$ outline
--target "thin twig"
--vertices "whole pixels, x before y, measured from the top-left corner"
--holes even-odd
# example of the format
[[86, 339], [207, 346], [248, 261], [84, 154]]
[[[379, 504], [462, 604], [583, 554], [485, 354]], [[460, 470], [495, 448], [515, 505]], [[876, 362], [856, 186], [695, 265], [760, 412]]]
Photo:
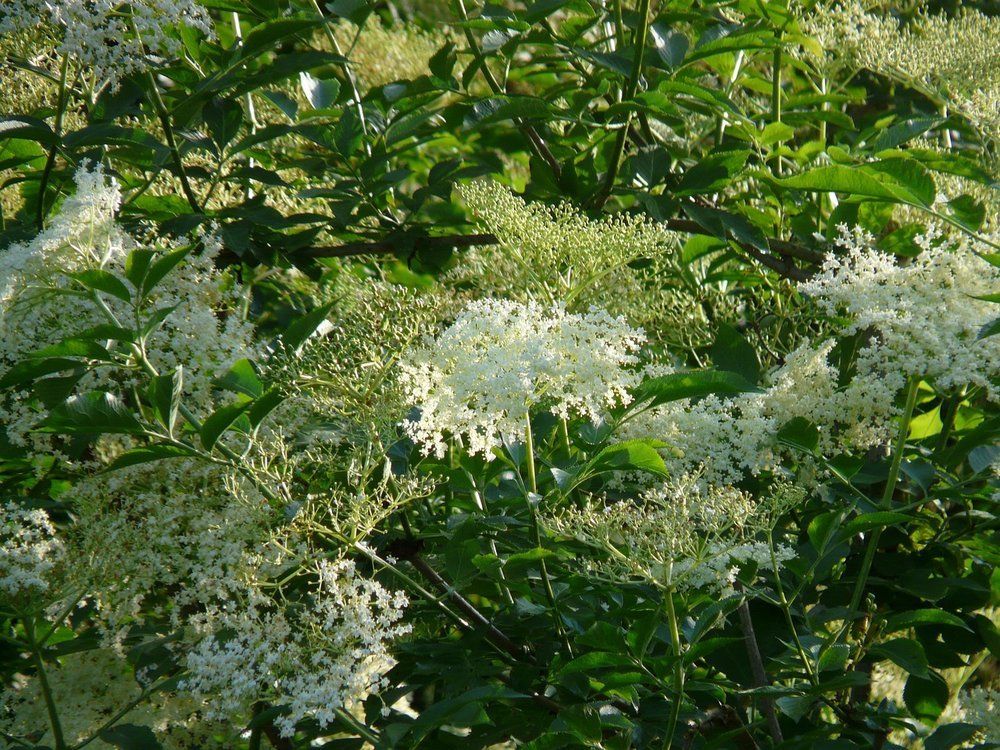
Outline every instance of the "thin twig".
[[[754, 679], [755, 687], [760, 688], [768, 687], [770, 683], [765, 670], [747, 601], [744, 597], [739, 606], [738, 610], [744, 642]], [[782, 742], [783, 738], [779, 722], [775, 712], [773, 699], [763, 695], [760, 699], [760, 705], [775, 743], [778, 744]]]

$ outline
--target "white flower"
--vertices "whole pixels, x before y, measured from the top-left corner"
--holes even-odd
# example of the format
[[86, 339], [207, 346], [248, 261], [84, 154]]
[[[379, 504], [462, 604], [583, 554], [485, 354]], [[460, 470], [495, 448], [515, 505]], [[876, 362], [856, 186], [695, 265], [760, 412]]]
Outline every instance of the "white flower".
[[0, 14], [0, 34], [37, 25], [46, 22], [61, 28], [62, 36], [59, 53], [68, 56], [82, 67], [97, 89], [107, 86], [117, 88], [123, 78], [134, 73], [146, 70], [155, 58], [176, 57], [183, 46], [175, 31], [182, 26], [196, 29], [207, 35], [212, 33], [211, 20], [206, 9], [193, 0], [138, 0], [131, 2], [116, 0], [5, 0], [6, 7]]
[[56, 537], [56, 530], [45, 511], [38, 509], [27, 510], [10, 502], [0, 506], [0, 592], [12, 597], [46, 591], [49, 587], [48, 575], [57, 564], [64, 549], [62, 542]]
[[[124, 278], [127, 256], [141, 244], [114, 222], [122, 198], [117, 183], [105, 174], [102, 167], [85, 164], [75, 173], [76, 189], [42, 232], [29, 242], [12, 245], [0, 253], [0, 375], [39, 350], [109, 321], [105, 310], [88, 297], [79, 295], [80, 288], [69, 274], [98, 269]], [[252, 326], [238, 314], [219, 315], [233, 310], [243, 291], [239, 285], [226, 286], [227, 277], [214, 266], [220, 243], [210, 237], [203, 237], [201, 252], [191, 252], [150, 295], [140, 316], [131, 303], [104, 294], [104, 304], [122, 325], [137, 328], [157, 309], [172, 309], [160, 327], [147, 336], [146, 357], [163, 374], [183, 365], [183, 393], [201, 406], [211, 401], [212, 379], [226, 371], [237, 359], [253, 357]], [[28, 392], [0, 393], [0, 423], [13, 444], [32, 447], [40, 454], [55, 450], [48, 436], [30, 432], [43, 414]], [[127, 378], [119, 367], [104, 363], [88, 372], [78, 384], [79, 390], [118, 389]], [[166, 244], [153, 250], [158, 253], [174, 251], [178, 246]], [[115, 348], [124, 362], [129, 349]]]
[[802, 492], [787, 485], [777, 485], [772, 493], [758, 500], [732, 487], [707, 485], [696, 475], [687, 475], [649, 489], [638, 500], [626, 499], [613, 503], [593, 502], [581, 509], [572, 508], [544, 521], [555, 531], [578, 539], [609, 554], [603, 559], [586, 562], [593, 573], [611, 580], [643, 579], [668, 589], [695, 589], [716, 592], [729, 591], [739, 572], [751, 565], [765, 569], [794, 557], [794, 552], [785, 545], [776, 545], [772, 562], [770, 545], [754, 537], [769, 528], [775, 515], [801, 500]]
[[469, 451], [488, 458], [502, 440], [515, 441], [524, 436], [526, 416], [533, 407], [546, 407], [559, 417], [581, 416], [596, 419], [614, 405], [629, 403], [629, 390], [638, 382], [638, 375], [630, 368], [638, 362], [636, 353], [644, 340], [643, 331], [630, 328], [624, 321], [596, 308], [582, 314], [569, 313], [562, 307], [544, 308], [535, 303], [524, 304], [501, 300], [486, 300], [469, 303], [452, 324], [403, 365], [403, 384], [411, 403], [420, 409], [419, 417], [403, 422], [406, 433], [428, 453], [444, 456], [447, 436], [463, 438]]
[[283, 736], [293, 736], [296, 722], [310, 716], [324, 729], [335, 720], [338, 709], [350, 709], [384, 684], [383, 675], [394, 663], [386, 649], [389, 642], [409, 631], [409, 626], [398, 622], [407, 603], [404, 594], [390, 592], [375, 581], [358, 575], [351, 561], [322, 561], [316, 565], [317, 584], [305, 601], [284, 608], [252, 591], [247, 602], [236, 602], [211, 610], [204, 618], [204, 626], [232, 632], [227, 637], [208, 635], [186, 658], [188, 673], [180, 686], [209, 702], [209, 718], [226, 718], [238, 716], [257, 700], [268, 700], [291, 709], [275, 721]]
[[997, 316], [997, 304], [976, 298], [995, 293], [1000, 286], [1000, 270], [980, 259], [964, 241], [944, 241], [934, 232], [917, 239], [923, 251], [904, 265], [874, 247], [874, 238], [863, 229], [842, 227], [839, 242], [845, 252], [828, 257], [820, 274], [799, 286], [800, 291], [815, 298], [830, 316], [846, 313], [850, 318], [845, 333], [874, 332], [873, 340], [860, 351], [857, 369], [874, 377], [897, 378], [908, 375], [931, 379], [941, 391], [973, 385], [983, 388], [992, 400], [1000, 400], [1000, 391], [993, 382], [1000, 370], [1000, 338], [992, 337], [977, 341], [979, 330]]

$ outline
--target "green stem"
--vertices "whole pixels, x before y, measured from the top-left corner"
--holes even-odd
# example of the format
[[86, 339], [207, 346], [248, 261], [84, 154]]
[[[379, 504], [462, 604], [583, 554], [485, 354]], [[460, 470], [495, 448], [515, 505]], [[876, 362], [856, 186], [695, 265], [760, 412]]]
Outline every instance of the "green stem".
[[[568, 654], [572, 658], [573, 650], [563, 626], [545, 559], [543, 557], [540, 561], [540, 570], [546, 597], [550, 606], [557, 631]], [[525, 439], [526, 459], [530, 491], [532, 495], [538, 496], [535, 463], [535, 457], [533, 435], [529, 412], [525, 418]], [[537, 514], [530, 496], [526, 496], [526, 503], [529, 515], [533, 539], [537, 549], [542, 550], [542, 543]]]
[[785, 620], [794, 641], [799, 658], [811, 683], [817, 685], [818, 681], [811, 661], [799, 637], [791, 614], [789, 601], [784, 591], [780, 576], [772, 535], [769, 531], [767, 537], [772, 569], [775, 581], [775, 589], [778, 595]]
[[[357, 81], [349, 62], [345, 61], [341, 66], [346, 81], [350, 87], [354, 103], [354, 108], [359, 120], [360, 127], [363, 135], [362, 141], [367, 155], [372, 156], [371, 147], [367, 139], [368, 127], [361, 96]], [[324, 31], [334, 53], [341, 57], [345, 57], [338, 41], [328, 24], [324, 24]], [[321, 18], [326, 18], [317, 0], [312, 0], [313, 8]]]
[[[782, 50], [780, 44], [775, 47], [773, 54], [772, 69], [772, 75], [771, 118], [773, 123], [780, 123], [782, 118], [782, 96], [781, 92], [782, 78], [781, 70], [782, 58]], [[782, 169], [781, 158], [780, 153], [777, 156], [775, 168], [777, 175], [782, 175]]]
[[[916, 402], [919, 379], [911, 376], [908, 380], [906, 394], [906, 403], [893, 453], [889, 472], [880, 505], [881, 510], [887, 510], [891, 507], [892, 499], [897, 483], [909, 428]], [[860, 604], [878, 545], [881, 529], [875, 529], [869, 539], [862, 564], [851, 599], [850, 608], [852, 615], [858, 615]]]
[[190, 206], [195, 213], [201, 213], [202, 209], [197, 198], [194, 193], [189, 181], [174, 135], [168, 111], [160, 94], [158, 85], [153, 74], [150, 71], [147, 75], [151, 95], [151, 99], [164, 132], [165, 138], [179, 178], [185, 196]]
[[684, 667], [681, 652], [681, 645], [679, 629], [673, 599], [673, 588], [665, 591], [665, 603], [672, 648], [676, 659], [674, 667], [673, 686], [675, 694], [667, 729], [664, 745], [664, 750], [671, 750], [679, 718], [684, 692]]
[[[639, 22], [633, 41], [634, 54], [631, 72], [622, 93], [622, 102], [633, 99], [637, 91], [642, 69], [649, 26], [649, 14], [650, 0], [639, 0], [638, 12]], [[617, 178], [628, 137], [632, 117], [630, 112], [618, 133], [614, 146], [603, 186], [594, 201], [595, 208], [599, 209], [603, 207], [610, 196]]]
[[39, 185], [39, 191], [36, 218], [36, 223], [39, 230], [43, 229], [46, 210], [46, 196], [47, 186], [54, 166], [58, 148], [58, 142], [61, 137], [63, 120], [69, 98], [68, 93], [68, 85], [69, 55], [65, 55], [61, 64], [56, 116], [54, 124], [54, 132], [56, 140], [49, 149]]
[[348, 725], [360, 736], [377, 748], [382, 738], [372, 729], [342, 708], [336, 710], [337, 715], [344, 723]]
[[34, 621], [32, 617], [24, 617], [24, 624], [26, 641], [31, 651], [33, 660], [36, 666], [39, 684], [47, 710], [55, 744], [55, 750], [66, 750], [67, 747], [57, 709], [48, 680], [46, 671], [39, 644], [36, 639]]
[[[471, 50], [487, 83], [494, 94], [502, 94], [506, 93], [504, 88], [488, 66], [482, 49], [474, 34], [468, 25], [469, 18], [467, 9], [463, 0], [453, 0], [453, 6], [462, 22], [465, 36]], [[561, 176], [561, 166], [535, 128], [520, 118], [515, 118], [514, 122], [528, 141], [533, 151], [546, 162], [557, 179]]]

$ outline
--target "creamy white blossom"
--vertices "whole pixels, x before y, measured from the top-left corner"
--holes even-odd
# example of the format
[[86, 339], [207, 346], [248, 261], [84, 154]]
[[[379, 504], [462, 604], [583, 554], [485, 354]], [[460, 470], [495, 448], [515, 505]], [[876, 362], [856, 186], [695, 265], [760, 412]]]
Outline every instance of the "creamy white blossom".
[[9, 502], [0, 506], [0, 592], [9, 597], [28, 596], [49, 590], [50, 586], [49, 575], [59, 562], [64, 550], [63, 542], [56, 536], [56, 530], [47, 513], [40, 509], [27, 509]]
[[[233, 312], [244, 291], [214, 266], [220, 243], [210, 236], [202, 237], [202, 251], [189, 253], [148, 296], [143, 309], [138, 312], [132, 303], [104, 293], [101, 305], [85, 294], [71, 276], [83, 272], [101, 271], [123, 278], [129, 253], [148, 246], [125, 232], [115, 221], [122, 197], [117, 182], [99, 165], [84, 164], [75, 175], [76, 189], [50, 221], [47, 227], [30, 241], [9, 246], [0, 255], [0, 376], [38, 351], [100, 325], [110, 325], [109, 311], [116, 324], [138, 329], [156, 309], [170, 310], [163, 323], [146, 338], [145, 355], [160, 372], [170, 373], [183, 366], [183, 393], [197, 404], [211, 401], [212, 379], [225, 372], [237, 359], [255, 356], [251, 324]], [[16, 390], [0, 395], [0, 423], [12, 443], [32, 448], [39, 453], [52, 453], [55, 449], [49, 436], [31, 432], [45, 411], [29, 392]], [[103, 389], [115, 391], [134, 381], [136, 365], [127, 346], [111, 346], [118, 359], [92, 367], [77, 385], [79, 391]], [[151, 247], [155, 257], [184, 248], [183, 242]]]
[[644, 333], [601, 310], [593, 309], [586, 313], [570, 313], [560, 306], [547, 308], [532, 302], [525, 304], [501, 300], [483, 300], [470, 303], [460, 312], [453, 324], [411, 356], [403, 366], [403, 384], [410, 402], [421, 410], [418, 417], [404, 421], [405, 432], [427, 452], [443, 456], [448, 436], [461, 438], [470, 452], [488, 457], [505, 440], [516, 441], [524, 437], [526, 417], [532, 408], [547, 408], [560, 417], [582, 416], [597, 420], [609, 407], [630, 402], [629, 390], [639, 381], [634, 369]]
[[99, 89], [105, 86], [116, 88], [126, 76], [149, 69], [158, 59], [174, 57], [180, 53], [183, 45], [176, 33], [179, 27], [190, 27], [208, 35], [212, 34], [212, 24], [207, 9], [193, 0], [139, 0], [132, 2], [117, 0], [5, 0], [5, 6], [0, 12], [0, 34], [47, 23], [59, 28], [62, 35], [58, 51], [68, 56], [83, 69], [83, 75]]
[[402, 592], [391, 592], [373, 580], [357, 574], [351, 561], [321, 561], [316, 565], [316, 584], [305, 601], [286, 605], [250, 592], [247, 601], [236, 600], [209, 610], [202, 618], [202, 627], [228, 631], [226, 635], [208, 635], [186, 658], [187, 675], [180, 686], [209, 702], [208, 717], [223, 718], [242, 715], [254, 701], [266, 699], [290, 709], [275, 721], [284, 736], [293, 736], [296, 722], [308, 716], [325, 728], [335, 720], [339, 709], [349, 709], [384, 685], [383, 673], [394, 664], [386, 644], [409, 631], [409, 626], [399, 621], [407, 601]]
[[857, 369], [868, 376], [899, 380], [911, 375], [931, 379], [942, 392], [975, 385], [984, 389], [994, 401], [1000, 399], [995, 379], [1000, 371], [1000, 338], [977, 339], [981, 328], [997, 316], [996, 304], [980, 298], [1000, 289], [1000, 269], [979, 258], [965, 241], [946, 241], [934, 231], [916, 239], [923, 252], [904, 263], [876, 248], [874, 237], [863, 229], [842, 227], [839, 242], [843, 251], [829, 256], [819, 274], [799, 286], [800, 291], [813, 297], [830, 316], [844, 314], [850, 317], [844, 331], [848, 334], [870, 331], [873, 339], [860, 350]]
[[596, 501], [580, 509], [572, 508], [546, 519], [546, 524], [555, 532], [574, 537], [604, 552], [602, 557], [589, 560], [585, 563], [595, 575], [615, 580], [643, 579], [667, 589], [696, 589], [717, 592], [730, 590], [740, 572], [752, 566], [766, 569], [794, 557], [793, 549], [781, 544], [772, 547], [760, 537], [761, 532], [767, 532], [775, 515], [801, 499], [801, 491], [782, 485], [760, 500], [731, 487], [706, 486], [697, 476], [687, 475], [647, 490], [639, 499], [626, 498], [616, 502]]

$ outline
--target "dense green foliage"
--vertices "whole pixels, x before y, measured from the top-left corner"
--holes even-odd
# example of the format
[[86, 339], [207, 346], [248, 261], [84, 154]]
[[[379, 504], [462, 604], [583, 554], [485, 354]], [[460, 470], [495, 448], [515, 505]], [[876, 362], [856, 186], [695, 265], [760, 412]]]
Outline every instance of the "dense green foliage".
[[868, 3], [786, 0], [137, 0], [10, 0], [0, 12], [0, 744], [14, 748], [582, 748], [1000, 748], [1000, 546], [1000, 411], [1000, 19], [992, 2]]

